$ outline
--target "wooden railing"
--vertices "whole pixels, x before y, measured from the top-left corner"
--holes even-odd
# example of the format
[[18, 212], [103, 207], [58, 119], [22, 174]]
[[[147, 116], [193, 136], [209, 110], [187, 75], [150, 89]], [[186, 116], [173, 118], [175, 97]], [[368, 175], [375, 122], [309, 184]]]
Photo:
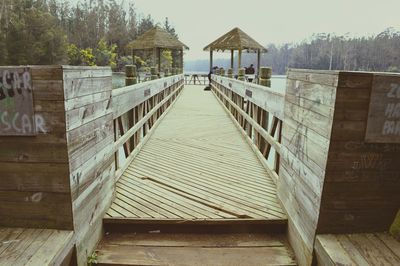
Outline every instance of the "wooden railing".
[[169, 77], [155, 80], [113, 90], [112, 96], [114, 127], [114, 143], [112, 152], [115, 154], [116, 174], [116, 180], [118, 180], [124, 171], [150, 137], [156, 127], [169, 110], [183, 88], [184, 82], [183, 74]]
[[188, 85], [208, 85], [209, 81], [208, 79], [208, 75], [206, 74], [202, 74], [198, 73], [200, 74], [185, 74], [185, 84]]
[[262, 163], [275, 182], [278, 180], [279, 168], [279, 164], [281, 153], [281, 135], [284, 111], [284, 95], [274, 91], [270, 88], [220, 76], [212, 75], [212, 91], [228, 113], [247, 140]]

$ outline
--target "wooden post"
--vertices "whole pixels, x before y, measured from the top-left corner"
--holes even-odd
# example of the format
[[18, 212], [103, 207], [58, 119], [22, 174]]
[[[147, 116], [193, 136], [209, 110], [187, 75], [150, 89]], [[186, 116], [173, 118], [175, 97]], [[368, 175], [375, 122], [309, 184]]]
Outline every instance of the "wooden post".
[[245, 81], [245, 70], [244, 68], [240, 68], [238, 71], [238, 78], [236, 79], [243, 81]]
[[240, 48], [238, 51], [238, 72], [241, 67], [241, 59], [242, 51]]
[[213, 51], [210, 47], [210, 73], [212, 71], [213, 65]]
[[231, 69], [233, 69], [234, 65], [234, 51], [232, 48], [231, 53]]
[[233, 78], [233, 68], [231, 68], [227, 70], [227, 77], [229, 78]]
[[125, 85], [128, 86], [135, 84], [137, 84], [137, 73], [136, 66], [134, 65], [126, 65], [125, 68], [125, 72], [126, 76], [125, 81]]
[[157, 52], [158, 66], [158, 72], [160, 75], [161, 71], [161, 48], [157, 48]]
[[153, 67], [155, 67], [156, 69], [157, 65], [157, 48], [153, 48]]
[[260, 67], [259, 85], [270, 87], [271, 87], [271, 81], [272, 69], [270, 68], [262, 67], [261, 69]]
[[157, 69], [156, 67], [151, 67], [151, 80], [154, 80], [158, 78]]
[[132, 50], [132, 64], [136, 66], [135, 54], [135, 50], [133, 48]]
[[183, 74], [184, 65], [183, 64], [183, 49], [181, 49], [180, 52], [180, 67]]
[[261, 59], [261, 51], [259, 48], [257, 51], [257, 84], [258, 82], [258, 81], [260, 77]]

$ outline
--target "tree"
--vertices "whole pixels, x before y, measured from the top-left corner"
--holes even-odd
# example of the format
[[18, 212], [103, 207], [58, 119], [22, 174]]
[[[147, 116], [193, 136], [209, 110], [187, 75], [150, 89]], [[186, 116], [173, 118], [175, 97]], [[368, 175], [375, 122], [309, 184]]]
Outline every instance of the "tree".
[[117, 46], [116, 44], [108, 45], [107, 44], [104, 38], [99, 41], [99, 42], [97, 47], [95, 51], [95, 59], [96, 65], [101, 66], [111, 66], [111, 68], [115, 69], [117, 65], [116, 59], [117, 57], [116, 49], [117, 51]]
[[165, 19], [163, 28], [172, 35], [178, 38], [178, 36], [175, 31], [174, 26], [173, 28], [169, 22], [169, 20], [167, 16]]
[[142, 34], [151, 29], [154, 28], [154, 21], [150, 15], [149, 15], [146, 17], [141, 19], [138, 25], [138, 36], [142, 35]]
[[91, 48], [87, 48], [85, 49], [81, 49], [80, 51], [80, 55], [81, 61], [83, 65], [91, 66], [95, 66], [95, 56], [93, 54], [93, 49]]
[[81, 55], [80, 51], [75, 44], [69, 44], [67, 49], [67, 53], [70, 66], [71, 65], [80, 65], [82, 62]]
[[10, 2], [4, 1], [5, 5], [1, 8], [6, 10], [7, 16], [1, 16], [1, 26], [2, 43], [0, 49], [4, 50], [4, 56], [0, 59], [2, 64], [18, 65], [19, 64], [55, 64], [65, 62], [67, 42], [66, 41], [66, 35], [58, 24], [57, 19], [48, 12], [48, 7], [44, 1], [29, 1], [17, 0]]

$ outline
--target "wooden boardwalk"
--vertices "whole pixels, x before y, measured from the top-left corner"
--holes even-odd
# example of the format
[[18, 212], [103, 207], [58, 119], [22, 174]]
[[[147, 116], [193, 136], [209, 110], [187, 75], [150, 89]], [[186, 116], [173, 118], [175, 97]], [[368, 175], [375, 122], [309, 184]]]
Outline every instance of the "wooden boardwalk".
[[105, 220], [130, 219], [152, 219], [215, 220], [238, 219], [286, 220], [286, 216], [277, 200], [275, 184], [241, 134], [232, 122], [227, 114], [210, 91], [204, 91], [202, 86], [186, 86], [177, 102], [155, 131], [149, 140], [116, 184], [116, 197], [106, 215]]
[[72, 255], [74, 243], [73, 242], [73, 232], [64, 230], [19, 228], [12, 228], [0, 227], [0, 265], [67, 265], [67, 262]]

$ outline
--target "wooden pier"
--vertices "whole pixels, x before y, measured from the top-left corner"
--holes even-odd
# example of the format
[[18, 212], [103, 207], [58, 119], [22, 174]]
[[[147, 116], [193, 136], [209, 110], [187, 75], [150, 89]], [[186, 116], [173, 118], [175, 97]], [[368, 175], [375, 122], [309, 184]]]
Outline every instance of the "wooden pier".
[[[373, 264], [395, 265], [400, 263], [398, 239], [387, 232], [400, 208], [400, 119], [399, 110], [400, 74], [331, 71], [288, 70], [285, 94], [271, 88], [219, 75], [212, 75], [211, 91], [203, 90], [205, 86], [185, 85], [184, 74], [178, 74], [112, 90], [110, 68], [57, 66], [27, 66], [23, 67], [0, 67], [1, 77], [7, 77], [1, 90], [0, 109], [0, 265], [23, 265], [30, 261], [35, 265], [86, 265], [88, 259], [97, 261], [98, 265], [297, 265]], [[381, 253], [390, 257], [380, 258]]]
[[116, 184], [116, 198], [107, 213], [107, 220], [126, 218], [138, 219], [142, 218], [195, 220], [224, 219], [260, 219], [282, 221], [284, 225], [287, 218], [279, 204], [276, 194], [276, 185], [263, 167], [250, 147], [211, 92], [203, 91], [203, 87], [197, 86], [186, 86], [176, 103], [138, 155], [128, 167]]

